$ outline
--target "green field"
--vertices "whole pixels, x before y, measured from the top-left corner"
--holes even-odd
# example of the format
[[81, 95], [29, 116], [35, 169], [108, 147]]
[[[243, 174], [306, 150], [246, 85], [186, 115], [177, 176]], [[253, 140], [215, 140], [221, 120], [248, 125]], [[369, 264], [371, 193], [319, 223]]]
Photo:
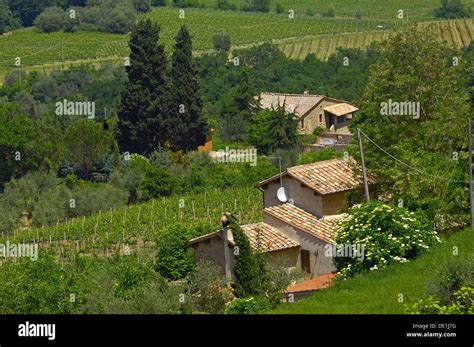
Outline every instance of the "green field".
[[83, 252], [88, 252], [98, 250], [102, 252], [113, 251], [126, 244], [135, 247], [144, 247], [153, 246], [157, 235], [171, 226], [177, 224], [187, 228], [202, 226], [206, 228], [205, 232], [211, 232], [217, 230], [220, 226], [220, 217], [223, 212], [231, 211], [237, 217], [241, 224], [252, 223], [261, 221], [262, 198], [260, 192], [254, 188], [237, 188], [225, 190], [212, 190], [205, 193], [192, 193], [152, 200], [146, 203], [132, 206], [112, 211], [104, 211], [88, 217], [81, 217], [67, 221], [58, 221], [57, 225], [25, 231], [16, 232], [12, 235], [4, 236], [0, 242], [37, 242], [44, 247], [68, 247]]
[[[185, 19], [179, 19], [179, 10], [174, 8], [159, 8], [146, 15], [159, 23], [162, 29], [161, 37], [168, 50], [172, 49], [174, 38], [181, 25], [186, 24], [190, 30], [194, 40], [194, 49], [198, 51], [213, 49], [212, 38], [215, 33], [223, 33], [231, 35], [233, 45], [242, 45], [290, 37], [299, 37], [332, 33], [356, 32], [375, 29], [377, 25], [386, 24], [382, 21], [343, 19], [300, 18], [290, 20], [286, 15], [275, 15], [218, 11], [207, 9], [185, 9]], [[60, 32], [50, 33], [42, 33], [36, 29], [24, 29], [5, 34], [0, 37], [0, 70], [11, 69], [15, 67], [15, 58], [20, 57], [23, 69], [38, 65], [86, 60], [91, 61], [114, 57], [123, 58], [128, 55], [128, 35], [120, 35], [104, 33], [90, 32], [64, 33]]]
[[[284, 304], [274, 312], [280, 314], [399, 314], [404, 313], [404, 303], [414, 303], [423, 296], [427, 283], [437, 275], [436, 271], [440, 269], [446, 262], [454, 257], [471, 257], [474, 253], [474, 230], [468, 229], [453, 235], [446, 241], [432, 249], [424, 255], [408, 263], [392, 265], [386, 269], [336, 283], [333, 287], [321, 290], [304, 300], [291, 304]], [[453, 256], [453, 247], [458, 247], [458, 256]], [[403, 295], [403, 303], [398, 302], [399, 294]]]
[[[314, 5], [314, 1], [296, 1], [282, 0], [281, 4], [287, 7], [291, 4], [296, 12], [296, 17], [292, 20], [285, 14], [246, 13], [235, 11], [220, 11], [208, 8], [202, 9], [184, 9], [184, 18], [180, 18], [179, 9], [171, 7], [157, 8], [141, 17], [148, 17], [159, 23], [162, 29], [161, 38], [170, 52], [175, 36], [182, 23], [187, 25], [193, 37], [194, 50], [198, 53], [213, 49], [212, 36], [217, 33], [223, 33], [231, 36], [233, 47], [242, 47], [269, 41], [275, 42], [290, 57], [298, 59], [304, 58], [308, 53], [315, 53], [320, 59], [325, 59], [339, 47], [355, 48], [364, 48], [372, 42], [385, 38], [389, 30], [376, 29], [380, 25], [390, 29], [418, 20], [432, 19], [430, 14], [437, 5], [438, 0], [423, 1], [422, 3], [403, 0], [390, 1], [368, 0], [359, 1], [351, 0], [324, 0], [316, 2], [321, 9], [333, 2], [336, 6], [336, 18], [325, 18], [305, 16], [302, 10]], [[121, 64], [128, 55], [128, 35], [122, 35], [94, 32], [63, 33], [43, 33], [36, 29], [30, 28], [7, 33], [0, 37], [0, 79], [15, 67], [16, 58], [21, 58], [21, 67], [27, 71], [38, 70], [47, 72], [55, 68], [66, 67], [72, 63], [88, 62], [95, 64], [110, 62]], [[464, 45], [472, 40], [474, 33], [473, 20], [439, 21], [440, 36], [457, 45], [460, 41]], [[406, 8], [415, 13], [408, 20], [400, 21], [390, 14], [398, 8]], [[353, 19], [353, 12], [360, 7], [368, 10], [361, 20]], [[215, 3], [205, 0], [208, 6]]]

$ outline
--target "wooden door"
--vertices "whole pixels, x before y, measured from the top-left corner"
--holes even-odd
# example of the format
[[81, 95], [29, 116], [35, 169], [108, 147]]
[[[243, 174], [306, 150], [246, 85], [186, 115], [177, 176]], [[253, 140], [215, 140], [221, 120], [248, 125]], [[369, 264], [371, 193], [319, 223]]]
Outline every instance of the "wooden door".
[[301, 250], [301, 263], [302, 269], [308, 273], [311, 273], [310, 266], [310, 252], [307, 250]]

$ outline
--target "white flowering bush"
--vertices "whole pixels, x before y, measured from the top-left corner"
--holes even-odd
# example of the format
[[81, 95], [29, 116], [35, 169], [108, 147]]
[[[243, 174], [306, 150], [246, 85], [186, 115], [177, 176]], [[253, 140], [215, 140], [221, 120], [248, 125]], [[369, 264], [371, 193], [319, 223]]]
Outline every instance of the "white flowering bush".
[[432, 245], [441, 241], [435, 230], [429, 227], [430, 223], [419, 213], [411, 212], [405, 209], [385, 204], [378, 201], [374, 201], [353, 206], [350, 210], [349, 217], [337, 225], [335, 242], [339, 245], [356, 245], [363, 246], [364, 254], [351, 257], [335, 257], [335, 263], [338, 270], [338, 276], [343, 278], [350, 277], [358, 273], [381, 269], [392, 263], [404, 263], [417, 256]]

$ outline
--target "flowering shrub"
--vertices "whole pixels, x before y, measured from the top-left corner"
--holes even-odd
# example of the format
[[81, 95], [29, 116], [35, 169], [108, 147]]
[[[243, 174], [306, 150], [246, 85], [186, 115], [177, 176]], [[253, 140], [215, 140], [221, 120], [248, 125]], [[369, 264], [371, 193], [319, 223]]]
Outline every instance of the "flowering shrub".
[[391, 263], [403, 263], [415, 257], [435, 243], [441, 241], [436, 232], [429, 228], [429, 224], [421, 214], [410, 212], [405, 209], [388, 205], [378, 201], [373, 201], [365, 204], [353, 206], [350, 210], [348, 218], [339, 223], [336, 229], [336, 243], [341, 246], [354, 245], [364, 246], [357, 249], [363, 249], [364, 254], [353, 254], [353, 257], [335, 257], [335, 261], [338, 271], [338, 276], [343, 278], [352, 276], [358, 273], [384, 268]]
[[248, 297], [246, 298], [239, 298], [232, 301], [226, 304], [225, 313], [228, 314], [257, 314], [262, 313], [271, 308], [267, 299], [263, 297]]
[[406, 313], [417, 314], [474, 314], [474, 287], [463, 286], [454, 293], [452, 302], [446, 305], [443, 305], [442, 301], [438, 296], [431, 295], [424, 299], [423, 299], [412, 305], [407, 305], [405, 308]]

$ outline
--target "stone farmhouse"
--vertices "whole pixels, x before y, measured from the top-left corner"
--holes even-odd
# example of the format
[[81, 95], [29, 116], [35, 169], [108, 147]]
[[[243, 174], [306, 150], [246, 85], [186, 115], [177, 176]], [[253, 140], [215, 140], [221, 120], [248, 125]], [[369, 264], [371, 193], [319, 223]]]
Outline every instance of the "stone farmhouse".
[[[335, 225], [346, 216], [342, 212], [345, 207], [345, 195], [361, 186], [362, 178], [358, 169], [354, 169], [353, 160], [333, 159], [289, 168], [280, 175], [276, 175], [256, 185], [263, 193], [264, 208], [263, 213], [263, 222], [255, 224], [243, 225], [242, 229], [256, 251], [267, 253], [272, 263], [283, 263], [289, 268], [301, 268], [313, 277], [335, 272], [333, 258], [325, 255], [325, 248], [335, 243]], [[195, 250], [196, 261], [201, 260], [211, 261], [219, 265], [224, 273], [233, 267], [234, 259], [232, 230], [224, 229], [190, 240], [189, 243]], [[283, 186], [287, 198], [284, 202], [277, 198], [278, 191]], [[226, 265], [226, 250], [228, 261]], [[373, 177], [369, 182], [374, 183]]]
[[260, 100], [260, 107], [263, 109], [273, 109], [285, 105], [286, 112], [294, 113], [298, 120], [298, 132], [301, 134], [312, 134], [315, 128], [321, 127], [331, 133], [342, 135], [351, 135], [348, 126], [358, 109], [354, 106], [346, 102], [346, 101], [319, 95], [311, 95], [306, 90], [303, 94], [263, 93], [256, 97]]

